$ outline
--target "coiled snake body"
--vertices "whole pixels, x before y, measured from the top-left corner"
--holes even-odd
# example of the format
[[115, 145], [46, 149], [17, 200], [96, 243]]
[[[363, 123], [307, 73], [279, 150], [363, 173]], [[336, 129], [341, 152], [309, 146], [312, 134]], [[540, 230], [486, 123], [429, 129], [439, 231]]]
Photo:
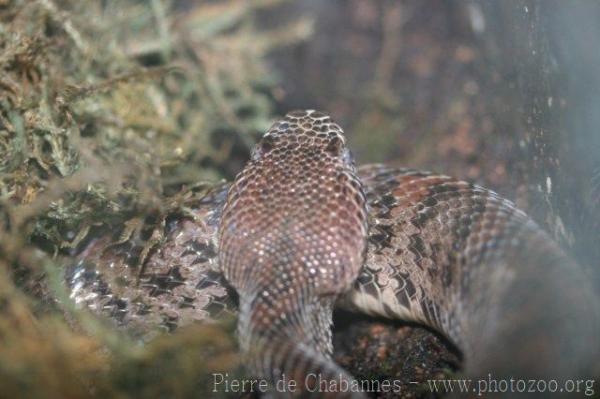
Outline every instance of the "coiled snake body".
[[[170, 329], [195, 321], [216, 317], [224, 309], [234, 309], [232, 286], [239, 296], [239, 337], [252, 373], [275, 384], [283, 374], [299, 383], [296, 395], [307, 396], [317, 388], [315, 378], [352, 381], [352, 377], [331, 360], [331, 314], [334, 306], [393, 319], [413, 320], [429, 326], [449, 337], [464, 353], [465, 373], [470, 376], [565, 377], [591, 374], [600, 353], [598, 300], [579, 267], [565, 255], [546, 233], [509, 201], [482, 187], [444, 176], [416, 170], [373, 165], [355, 169], [341, 129], [324, 114], [313, 111], [295, 111], [273, 125], [254, 150], [251, 160], [232, 185], [215, 189], [196, 203], [193, 217], [168, 228], [166, 242], [146, 260], [141, 272], [130, 259], [140, 252], [134, 241], [107, 248], [99, 242], [91, 245], [66, 275], [72, 298], [135, 329], [146, 331], [158, 325]], [[328, 395], [361, 397], [360, 393], [332, 392]]]

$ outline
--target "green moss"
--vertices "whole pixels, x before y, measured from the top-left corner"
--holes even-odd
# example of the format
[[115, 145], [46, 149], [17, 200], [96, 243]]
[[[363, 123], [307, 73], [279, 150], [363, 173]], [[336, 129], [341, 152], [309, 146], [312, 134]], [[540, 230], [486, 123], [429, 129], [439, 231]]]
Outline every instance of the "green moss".
[[257, 136], [271, 123], [273, 91], [278, 85], [264, 61], [264, 54], [275, 46], [304, 38], [310, 31], [307, 21], [296, 21], [284, 34], [255, 29], [254, 10], [275, 5], [277, 1], [228, 1], [212, 2], [154, 1], [0, 0], [0, 268], [0, 341], [0, 397], [64, 398], [105, 397], [208, 397], [212, 371], [235, 370], [238, 361], [230, 321], [222, 325], [194, 326], [141, 345], [70, 303], [62, 283], [62, 271], [73, 251], [100, 230], [137, 228], [135, 221], [151, 215], [159, 226], [168, 212], [187, 210], [183, 192], [206, 181], [215, 182], [229, 175], [247, 155]]

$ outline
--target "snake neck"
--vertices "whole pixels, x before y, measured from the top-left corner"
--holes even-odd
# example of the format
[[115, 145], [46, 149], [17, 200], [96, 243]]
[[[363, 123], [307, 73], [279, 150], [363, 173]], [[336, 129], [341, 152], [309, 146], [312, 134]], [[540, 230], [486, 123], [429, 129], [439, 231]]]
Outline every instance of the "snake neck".
[[350, 388], [354, 379], [331, 360], [332, 348], [331, 326], [334, 298], [281, 297], [277, 299], [280, 306], [272, 302], [272, 295], [267, 288], [252, 295], [242, 295], [245, 299], [241, 302], [238, 329], [242, 351], [246, 358], [251, 372], [257, 377], [268, 381], [275, 396], [280, 397], [298, 397], [364, 398], [361, 394], [351, 392]]
[[274, 340], [290, 340], [315, 348], [325, 356], [330, 356], [332, 352], [332, 343], [331, 330], [333, 306], [333, 299], [327, 298], [309, 298], [299, 295], [290, 294], [282, 296], [274, 296], [271, 287], [266, 287], [250, 295], [243, 295], [240, 307], [238, 330], [242, 349], [247, 352], [253, 349], [271, 345]]

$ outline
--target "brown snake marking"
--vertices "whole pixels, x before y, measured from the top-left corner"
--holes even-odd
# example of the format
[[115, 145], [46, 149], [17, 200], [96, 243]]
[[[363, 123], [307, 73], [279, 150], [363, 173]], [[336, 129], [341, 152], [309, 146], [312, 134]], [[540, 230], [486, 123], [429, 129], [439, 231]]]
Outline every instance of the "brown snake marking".
[[[362, 312], [424, 323], [449, 337], [465, 354], [465, 373], [470, 376], [570, 377], [590, 374], [600, 357], [598, 300], [582, 272], [535, 223], [516, 207], [490, 190], [445, 176], [415, 170], [374, 165], [362, 166], [357, 173], [367, 198], [369, 231], [364, 266], [360, 269], [364, 228], [359, 181], [352, 177], [352, 164], [345, 150], [342, 132], [323, 115], [299, 112], [277, 123], [257, 148], [249, 167], [237, 178], [221, 228], [220, 252], [217, 234], [228, 189], [227, 185], [208, 193], [194, 209], [194, 220], [185, 219], [170, 228], [160, 250], [150, 255], [141, 273], [129, 259], [140, 251], [141, 244], [135, 239], [107, 248], [101, 239], [89, 245], [67, 276], [73, 299], [116, 320], [120, 324], [146, 333], [157, 327], [169, 330], [199, 320], [217, 319], [222, 311], [236, 311], [235, 295], [219, 273], [220, 267], [241, 296], [240, 336], [244, 349], [255, 348], [252, 371], [273, 380], [283, 369], [298, 378], [312, 371], [352, 378], [328, 359], [331, 352], [331, 309], [336, 295], [343, 294], [337, 305]], [[326, 227], [347, 226], [331, 238], [338, 244], [339, 268], [327, 269], [315, 279], [307, 262], [325, 256]], [[322, 138], [313, 150], [301, 142], [288, 142], [280, 137], [306, 137], [318, 125], [312, 117], [321, 120]], [[348, 177], [339, 186], [340, 197], [325, 194], [339, 175]], [[320, 167], [337, 171], [322, 174]], [[325, 217], [333, 208], [337, 217]], [[331, 198], [344, 198], [344, 206]], [[330, 154], [324, 160], [320, 151]]]
[[78, 262], [67, 269], [66, 275], [71, 297], [74, 301], [106, 316], [135, 333], [148, 338], [160, 331], [171, 331], [180, 326], [194, 322], [220, 318], [221, 314], [235, 312], [237, 299], [235, 294], [225, 283], [218, 265], [216, 235], [222, 209], [229, 186], [213, 188], [209, 193], [203, 195], [193, 207], [191, 218], [177, 215], [172, 225], [165, 226], [165, 241], [157, 251], [150, 253], [142, 268], [138, 265], [146, 240], [137, 233], [122, 243], [117, 234], [92, 241], [78, 257]]

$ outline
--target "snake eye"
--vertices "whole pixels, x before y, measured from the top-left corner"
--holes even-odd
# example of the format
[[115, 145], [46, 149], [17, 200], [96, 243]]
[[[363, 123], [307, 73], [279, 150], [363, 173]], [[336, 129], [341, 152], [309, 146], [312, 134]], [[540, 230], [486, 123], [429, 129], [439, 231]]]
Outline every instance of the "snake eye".
[[273, 150], [276, 141], [274, 137], [270, 135], [265, 135], [261, 140], [255, 147], [252, 153], [251, 158], [252, 160], [256, 160]]
[[326, 147], [325, 146], [325, 151], [329, 153], [334, 156], [338, 156], [342, 153], [343, 149], [343, 144], [342, 140], [338, 137], [337, 136], [330, 139]]
[[260, 148], [262, 153], [267, 153], [271, 151], [273, 149], [275, 141], [273, 137], [271, 136], [266, 136], [261, 140], [260, 144]]

